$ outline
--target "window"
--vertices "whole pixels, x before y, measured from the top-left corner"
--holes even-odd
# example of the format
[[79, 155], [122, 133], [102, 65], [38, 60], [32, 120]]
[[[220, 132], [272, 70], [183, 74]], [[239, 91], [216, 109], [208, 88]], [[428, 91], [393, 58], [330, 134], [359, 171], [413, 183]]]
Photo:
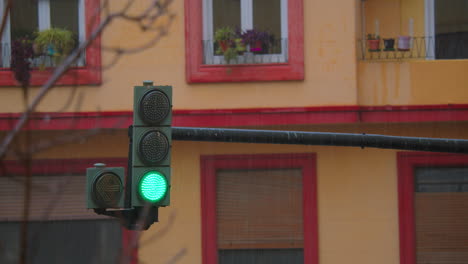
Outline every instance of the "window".
[[428, 52], [429, 58], [442, 59], [468, 59], [468, 0], [452, 0], [448, 1], [440, 0], [426, 0], [426, 35], [428, 36], [428, 40], [426, 46]]
[[[252, 44], [247, 44], [246, 50], [241, 52], [232, 60], [228, 63], [240, 64], [253, 63], [274, 63], [287, 62], [287, 39], [288, 35], [287, 20], [287, 0], [203, 0], [203, 15], [204, 19], [203, 24], [204, 40], [204, 64], [225, 64], [227, 63], [223, 56], [216, 53], [219, 49], [218, 44], [214, 40], [214, 35], [217, 30], [227, 27], [244, 33], [249, 30], [255, 30], [254, 32], [264, 33], [271, 37], [270, 41], [266, 40], [264, 44], [255, 49]], [[255, 34], [255, 38], [259, 35]]]
[[202, 158], [202, 183], [203, 249], [204, 263], [212, 264], [247, 263], [317, 263], [317, 226], [316, 209], [315, 156], [310, 154], [282, 154], [280, 155], [211, 156]]
[[399, 158], [399, 168], [400, 226], [401, 260], [402, 264], [414, 263], [418, 264], [429, 263], [468, 263], [468, 249], [466, 245], [468, 241], [468, 213], [466, 209], [468, 205], [468, 157], [460, 155], [445, 154], [428, 154], [400, 153]]
[[[185, 0], [186, 33], [186, 73], [188, 82], [254, 81], [289, 80], [302, 80], [304, 76], [303, 39], [303, 0]], [[249, 29], [259, 31], [273, 37], [267, 46], [264, 42], [258, 46], [245, 41], [246, 45], [234, 53], [234, 59], [229, 59], [227, 64], [225, 57], [220, 54], [221, 43], [214, 41], [214, 36], [218, 30], [229, 26], [233, 30], [246, 33]], [[237, 33], [237, 40], [243, 39]]]
[[[84, 194], [86, 178], [84, 174], [88, 166], [97, 161], [82, 159], [78, 160], [68, 159], [61, 160], [33, 160], [31, 168], [32, 175], [31, 182], [31, 198], [28, 221], [28, 234], [27, 263], [117, 263], [122, 253], [122, 248], [127, 249], [134, 233], [122, 229], [119, 220], [96, 214], [91, 210], [86, 210], [86, 198]], [[20, 246], [23, 215], [24, 177], [25, 168], [24, 164], [13, 161], [3, 161], [0, 173], [0, 232], [0, 263], [11, 264], [19, 262]], [[126, 165], [127, 159], [103, 159], [98, 160], [104, 162], [109, 166], [119, 166]], [[135, 258], [135, 252], [131, 251], [132, 257]]]
[[[11, 12], [1, 39], [0, 46], [0, 85], [7, 86], [11, 86], [16, 84], [12, 72], [9, 68], [11, 64], [11, 57], [12, 45], [15, 40], [26, 38], [32, 41], [34, 38], [34, 33], [51, 28], [59, 28], [68, 30], [72, 32], [76, 45], [84, 41], [86, 37], [98, 22], [100, 17], [96, 17], [96, 11], [99, 7], [99, 0], [93, 0], [89, 1], [83, 0], [14, 0]], [[101, 78], [99, 69], [100, 65], [100, 42], [98, 38], [94, 43], [63, 78], [58, 81], [58, 84], [66, 85], [75, 84], [99, 84]], [[34, 69], [32, 73], [31, 80], [31, 85], [40, 85], [44, 83], [50, 75], [50, 71], [37, 70], [38, 67], [44, 68], [56, 65], [54, 55], [48, 55], [40, 54], [31, 59], [31, 64]], [[0, 10], [2, 14], [6, 0], [0, 0]]]
[[[77, 42], [83, 42], [85, 37], [84, 26], [84, 0], [67, 0], [63, 1], [57, 0], [40, 0], [36, 1], [24, 0], [14, 1], [14, 5], [11, 10], [10, 23], [8, 23], [9, 28], [5, 32], [2, 43], [2, 67], [10, 67], [11, 44], [15, 39], [24, 38], [33, 38], [34, 32], [48, 29], [52, 27], [70, 30], [73, 34]], [[45, 64], [45, 66], [55, 66], [52, 56], [42, 55], [40, 57], [33, 60], [33, 66], [38, 67], [39, 64]], [[77, 65], [85, 65], [82, 59]]]

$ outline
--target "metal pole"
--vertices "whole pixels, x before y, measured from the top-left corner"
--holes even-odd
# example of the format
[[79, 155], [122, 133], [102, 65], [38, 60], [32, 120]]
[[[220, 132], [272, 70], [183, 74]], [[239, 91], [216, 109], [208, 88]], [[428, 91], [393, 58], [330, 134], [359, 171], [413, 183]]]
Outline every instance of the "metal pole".
[[329, 146], [366, 147], [388, 149], [439, 152], [464, 153], [468, 153], [468, 140], [458, 139], [425, 138], [417, 137], [408, 137], [367, 134], [336, 133], [314, 132], [288, 131], [262, 130], [236, 129], [206, 128], [177, 127], [173, 127], [172, 132], [172, 136], [173, 140], [194, 141], [225, 142], [251, 143], [284, 144]]

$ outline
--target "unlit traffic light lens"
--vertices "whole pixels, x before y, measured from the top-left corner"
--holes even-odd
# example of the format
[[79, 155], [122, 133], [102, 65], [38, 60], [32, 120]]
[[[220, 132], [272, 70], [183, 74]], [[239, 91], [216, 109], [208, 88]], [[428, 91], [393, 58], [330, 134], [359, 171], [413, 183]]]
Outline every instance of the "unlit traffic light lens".
[[97, 204], [104, 208], [117, 206], [122, 195], [123, 191], [123, 187], [122, 183], [120, 179], [116, 174], [109, 172], [104, 172], [96, 178], [95, 182], [93, 186], [94, 199]]
[[156, 171], [152, 171], [147, 173], [141, 178], [139, 188], [139, 192], [141, 197], [146, 201], [154, 203], [159, 201], [164, 198], [167, 192], [168, 188], [168, 184], [166, 179], [164, 175]]
[[147, 124], [156, 125], [167, 117], [171, 110], [171, 102], [166, 94], [158, 90], [151, 90], [145, 94], [142, 98], [140, 102], [139, 113], [141, 119]]
[[153, 165], [164, 160], [169, 152], [169, 142], [167, 138], [164, 134], [160, 132], [155, 130], [151, 130], [144, 134], [141, 138], [139, 145], [138, 153], [140, 158], [144, 164], [149, 165]]

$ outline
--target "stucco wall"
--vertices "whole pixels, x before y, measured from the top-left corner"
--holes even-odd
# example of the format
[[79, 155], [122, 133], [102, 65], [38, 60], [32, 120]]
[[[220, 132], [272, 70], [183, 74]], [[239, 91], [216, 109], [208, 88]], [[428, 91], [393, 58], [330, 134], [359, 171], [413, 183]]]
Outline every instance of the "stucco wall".
[[[355, 30], [355, 1], [332, 0], [328, 1], [304, 1], [304, 15], [305, 81], [240, 83], [186, 84], [185, 76], [184, 1], [174, 1], [172, 9], [176, 14], [176, 18], [167, 36], [155, 46], [143, 52], [122, 57], [116, 65], [103, 72], [103, 82], [101, 86], [78, 87], [76, 91], [77, 95], [72, 101], [67, 111], [107, 111], [132, 110], [132, 86], [141, 84], [142, 80], [153, 80], [155, 84], [174, 85], [174, 109], [183, 109], [256, 108], [261, 107], [296, 107], [322, 105], [356, 105], [356, 89]], [[137, 27], [121, 21], [115, 21], [105, 32], [102, 39], [102, 46], [134, 47], [149, 39], [148, 33], [140, 34]], [[0, 87], [0, 112], [18, 112], [22, 110], [21, 100], [22, 94], [19, 88]], [[67, 96], [75, 89], [71, 87], [57, 87], [46, 97], [39, 107], [39, 111], [58, 111], [65, 103]], [[103, 63], [108, 64], [113, 57], [108, 53], [103, 51]], [[138, 1], [134, 3], [141, 8], [145, 1]], [[110, 1], [114, 8], [121, 1]], [[38, 89], [33, 89], [33, 95]]]

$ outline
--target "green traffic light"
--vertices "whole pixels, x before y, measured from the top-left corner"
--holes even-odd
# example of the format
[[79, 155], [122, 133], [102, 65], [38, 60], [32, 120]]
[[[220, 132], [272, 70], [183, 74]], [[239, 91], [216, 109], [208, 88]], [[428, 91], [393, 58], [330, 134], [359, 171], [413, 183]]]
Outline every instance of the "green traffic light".
[[150, 171], [143, 176], [140, 181], [139, 188], [139, 192], [141, 197], [146, 201], [154, 203], [162, 200], [165, 196], [167, 192], [168, 188], [168, 183], [165, 176], [158, 172], [154, 171]]

